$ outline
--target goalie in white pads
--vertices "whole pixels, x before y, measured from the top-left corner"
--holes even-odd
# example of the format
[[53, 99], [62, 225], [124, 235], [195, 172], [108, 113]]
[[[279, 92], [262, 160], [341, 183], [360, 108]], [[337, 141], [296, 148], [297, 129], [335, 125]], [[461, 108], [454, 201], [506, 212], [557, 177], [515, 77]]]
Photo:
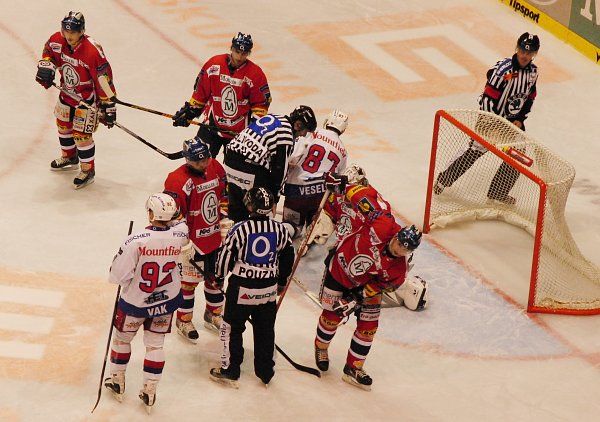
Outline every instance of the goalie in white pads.
[[342, 172], [346, 169], [347, 152], [340, 137], [346, 130], [348, 123], [348, 115], [340, 110], [333, 110], [325, 120], [323, 127], [297, 140], [292, 154], [290, 158], [286, 183], [284, 189], [285, 200], [283, 214], [283, 220], [292, 235], [299, 235], [303, 227], [310, 224], [325, 192], [324, 176], [325, 172]]
[[114, 332], [110, 357], [110, 377], [105, 380], [105, 385], [120, 402], [125, 391], [125, 373], [131, 354], [131, 343], [139, 328], [143, 326], [146, 351], [143, 369], [143, 387], [139, 395], [148, 410], [154, 405], [157, 385], [161, 377], [165, 361], [163, 346], [166, 333], [170, 333], [173, 314], [181, 304], [181, 270], [178, 261], [181, 249], [188, 241], [187, 227], [183, 222], [171, 227], [167, 224], [180, 213], [173, 197], [163, 193], [150, 195], [146, 203], [150, 225], [140, 232], [128, 236], [114, 258], [110, 269], [109, 282], [119, 284], [122, 288], [113, 324]]

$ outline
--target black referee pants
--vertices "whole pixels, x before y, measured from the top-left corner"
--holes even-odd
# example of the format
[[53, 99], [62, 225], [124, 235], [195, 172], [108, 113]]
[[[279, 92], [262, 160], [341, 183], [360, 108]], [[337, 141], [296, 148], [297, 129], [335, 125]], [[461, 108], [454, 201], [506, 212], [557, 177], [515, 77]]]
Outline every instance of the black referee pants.
[[243, 345], [243, 334], [246, 322], [250, 320], [253, 328], [254, 350], [254, 373], [263, 383], [268, 384], [274, 374], [274, 364], [273, 356], [275, 344], [275, 334], [274, 329], [276, 317], [276, 301], [258, 305], [239, 305], [237, 302], [239, 290], [239, 282], [231, 275], [228, 285], [223, 320], [225, 324], [221, 328], [221, 338], [224, 343], [223, 366], [227, 372], [237, 379], [240, 375], [240, 367], [243, 361], [244, 352]]

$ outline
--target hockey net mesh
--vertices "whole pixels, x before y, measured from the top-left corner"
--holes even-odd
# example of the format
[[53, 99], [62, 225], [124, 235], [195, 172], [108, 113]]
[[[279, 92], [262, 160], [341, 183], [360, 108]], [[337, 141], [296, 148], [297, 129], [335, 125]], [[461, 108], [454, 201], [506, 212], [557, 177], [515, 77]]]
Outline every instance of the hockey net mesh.
[[[429, 228], [443, 227], [453, 222], [477, 219], [493, 219], [502, 220], [527, 230], [535, 239], [528, 311], [577, 314], [600, 313], [600, 269], [582, 255], [571, 235], [565, 219], [565, 206], [575, 173], [573, 166], [506, 120], [494, 114], [475, 110], [450, 110], [440, 113], [439, 129], [433, 143], [435, 159], [430, 170], [429, 205]], [[534, 162], [529, 166], [518, 164], [518, 173], [504, 162], [516, 163], [504, 152], [511, 148], [522, 152]], [[546, 185], [545, 199], [540, 202], [540, 194]], [[457, 160], [466, 150], [470, 157]], [[536, 235], [539, 215], [541, 228]], [[475, 141], [474, 138], [488, 143]]]

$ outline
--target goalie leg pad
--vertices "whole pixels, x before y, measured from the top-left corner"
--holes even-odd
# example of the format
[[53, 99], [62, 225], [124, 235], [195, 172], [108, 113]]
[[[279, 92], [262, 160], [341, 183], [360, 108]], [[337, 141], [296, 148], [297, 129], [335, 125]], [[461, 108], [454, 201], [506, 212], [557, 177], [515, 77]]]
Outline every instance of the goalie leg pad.
[[405, 307], [411, 310], [416, 311], [421, 310], [426, 308], [428, 299], [428, 293], [427, 295], [428, 286], [427, 282], [418, 276], [411, 276], [409, 275], [401, 286], [395, 292], [397, 298], [399, 302], [403, 302]]
[[330, 235], [332, 234], [335, 229], [335, 226], [331, 218], [325, 212], [321, 212], [321, 213], [309, 238], [308, 239], [308, 244], [315, 243], [320, 245], [325, 244]]

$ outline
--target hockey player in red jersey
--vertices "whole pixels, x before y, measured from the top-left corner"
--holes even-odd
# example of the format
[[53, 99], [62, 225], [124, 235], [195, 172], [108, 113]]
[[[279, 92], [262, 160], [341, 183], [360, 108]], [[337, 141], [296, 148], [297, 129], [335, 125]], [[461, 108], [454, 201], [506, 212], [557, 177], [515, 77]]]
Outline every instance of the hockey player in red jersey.
[[122, 401], [125, 390], [125, 372], [131, 356], [131, 343], [139, 328], [143, 326], [144, 334], [143, 339], [146, 350], [143, 366], [143, 387], [139, 395], [149, 412], [155, 402], [157, 385], [161, 377], [165, 361], [164, 345], [165, 335], [171, 331], [172, 318], [181, 301], [181, 273], [178, 262], [182, 247], [188, 242], [187, 227], [183, 222], [172, 226], [168, 223], [180, 213], [173, 197], [163, 193], [150, 195], [146, 203], [150, 225], [140, 232], [130, 235], [123, 243], [114, 258], [110, 269], [109, 282], [119, 284], [122, 288], [113, 324], [115, 328], [110, 357], [110, 377], [105, 380], [105, 385], [113, 394], [118, 401]]
[[211, 58], [205, 63], [196, 79], [191, 99], [173, 116], [173, 126], [188, 126], [190, 120], [200, 116], [203, 112], [207, 115], [209, 124], [219, 129], [217, 130], [204, 126], [199, 129], [198, 134], [209, 144], [212, 157], [216, 157], [222, 145], [226, 145], [234, 135], [220, 130], [240, 132], [247, 127], [249, 121], [263, 116], [267, 113], [271, 100], [269, 87], [266, 76], [260, 67], [248, 59], [253, 47], [253, 42], [250, 34], [239, 33], [232, 40], [229, 54], [217, 55]]
[[81, 13], [72, 11], [61, 21], [61, 31], [54, 33], [45, 44], [35, 80], [47, 89], [52, 86], [57, 67], [61, 75], [61, 85], [68, 91], [82, 98], [84, 102], [99, 107], [100, 113], [91, 108], [78, 107], [78, 102], [61, 92], [54, 111], [61, 149], [61, 157], [51, 162], [51, 170], [63, 170], [76, 169], [80, 162], [80, 172], [73, 180], [76, 190], [93, 182], [95, 174], [95, 145], [92, 135], [95, 131], [99, 121], [111, 128], [116, 120], [116, 107], [114, 102], [115, 92], [111, 67], [100, 45], [85, 33], [85, 19]]
[[206, 304], [204, 315], [204, 326], [217, 333], [221, 322], [222, 307], [224, 302], [223, 293], [215, 283], [214, 275], [216, 258], [222, 242], [220, 226], [222, 222], [221, 217], [221, 208], [226, 206], [225, 172], [221, 164], [210, 156], [208, 145], [197, 136], [183, 143], [183, 155], [187, 162], [168, 175], [164, 185], [164, 191], [174, 197], [189, 228], [190, 244], [185, 248], [182, 255], [183, 273], [182, 287], [183, 303], [177, 314], [176, 324], [180, 334], [194, 343], [200, 336], [192, 323], [195, 291], [198, 284], [203, 281]]
[[343, 379], [350, 384], [369, 390], [373, 380], [362, 368], [377, 330], [383, 291], [395, 291], [405, 282], [412, 253], [420, 244], [421, 234], [414, 226], [401, 228], [395, 221], [391, 214], [375, 212], [368, 217], [366, 222], [352, 233], [343, 238], [331, 252], [326, 260], [327, 267], [321, 292], [322, 313], [319, 319], [315, 341], [315, 361], [320, 370], [325, 371], [329, 368], [328, 347], [341, 321], [353, 313], [357, 315], [357, 324], [347, 356]]

